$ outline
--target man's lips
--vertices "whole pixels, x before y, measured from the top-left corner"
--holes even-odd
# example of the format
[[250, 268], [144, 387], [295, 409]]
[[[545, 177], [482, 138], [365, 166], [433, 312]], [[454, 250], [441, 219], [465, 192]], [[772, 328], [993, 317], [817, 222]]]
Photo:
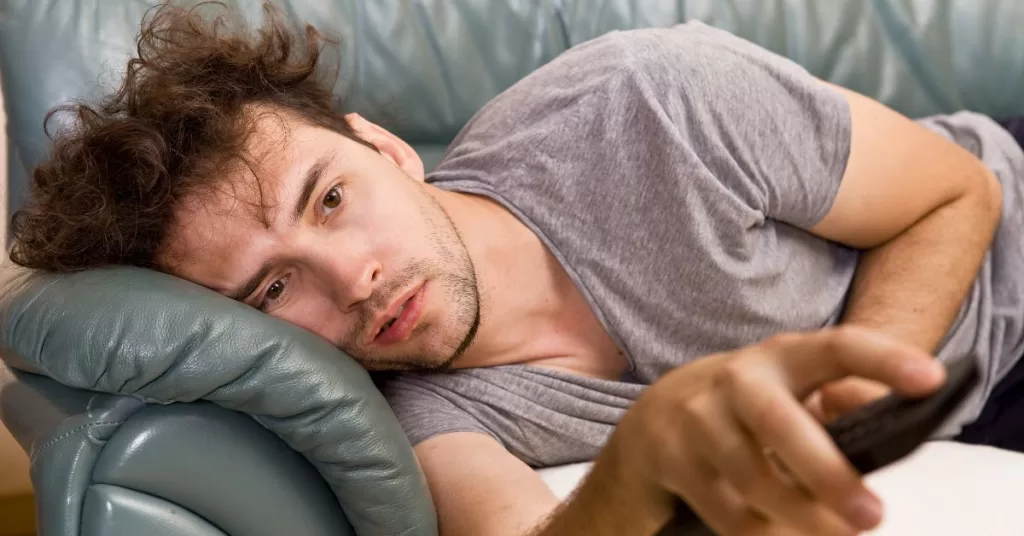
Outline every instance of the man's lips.
[[385, 345], [404, 340], [409, 335], [421, 316], [423, 307], [423, 297], [426, 285], [422, 283], [411, 288], [401, 295], [381, 314], [376, 319], [367, 337], [368, 344]]

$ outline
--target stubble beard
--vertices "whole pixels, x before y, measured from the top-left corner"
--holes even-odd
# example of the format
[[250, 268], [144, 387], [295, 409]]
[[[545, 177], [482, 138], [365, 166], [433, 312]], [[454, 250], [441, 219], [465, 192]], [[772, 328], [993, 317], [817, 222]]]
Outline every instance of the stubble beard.
[[367, 369], [377, 371], [399, 371], [438, 372], [451, 370], [473, 342], [481, 324], [480, 294], [474, 265], [463, 240], [454, 223], [439, 202], [422, 189], [417, 188], [421, 195], [420, 210], [438, 259], [450, 259], [452, 266], [446, 270], [440, 263], [414, 262], [383, 285], [375, 298], [363, 308], [356, 329], [348, 340], [356, 340], [373, 321], [374, 313], [387, 306], [387, 300], [416, 280], [423, 280], [438, 284], [443, 296], [445, 308], [453, 312], [453, 318], [442, 324], [423, 323], [414, 328], [412, 339], [441, 341], [440, 348], [422, 348], [413, 353], [388, 357], [378, 356], [354, 348], [348, 352]]

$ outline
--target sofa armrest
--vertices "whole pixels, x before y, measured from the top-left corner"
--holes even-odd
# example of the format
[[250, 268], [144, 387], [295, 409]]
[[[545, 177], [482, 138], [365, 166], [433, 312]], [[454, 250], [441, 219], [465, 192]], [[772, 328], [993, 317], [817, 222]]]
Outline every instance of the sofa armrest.
[[[126, 267], [90, 270], [66, 275], [35, 273], [8, 264], [0, 269], [0, 360], [16, 370], [43, 375], [71, 388], [128, 397], [136, 405], [207, 402], [244, 414], [273, 433], [312, 464], [326, 482], [357, 535], [437, 536], [437, 521], [430, 494], [411, 447], [389, 405], [361, 366], [327, 341], [310, 332], [184, 280], [153, 271]], [[95, 397], [89, 400], [124, 400]]]
[[39, 534], [107, 534], [111, 527], [143, 529], [148, 524], [165, 528], [164, 535], [196, 533], [203, 526], [203, 536], [224, 534], [252, 536], [290, 534], [334, 536], [355, 534], [329, 487], [307, 460], [248, 416], [205, 402], [159, 405], [145, 403], [134, 397], [104, 395], [65, 387], [45, 377], [10, 370], [0, 364], [0, 417], [31, 455], [32, 478], [37, 494]]

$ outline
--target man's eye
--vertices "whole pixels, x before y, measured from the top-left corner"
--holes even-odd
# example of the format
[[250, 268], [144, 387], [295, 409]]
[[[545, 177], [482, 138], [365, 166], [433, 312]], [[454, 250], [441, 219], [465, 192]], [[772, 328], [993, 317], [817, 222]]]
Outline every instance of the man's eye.
[[273, 281], [268, 287], [258, 308], [263, 311], [266, 311], [276, 301], [283, 295], [287, 281], [287, 277]]
[[322, 203], [324, 210], [324, 217], [332, 211], [342, 206], [343, 196], [341, 185], [336, 185], [327, 191], [323, 198]]

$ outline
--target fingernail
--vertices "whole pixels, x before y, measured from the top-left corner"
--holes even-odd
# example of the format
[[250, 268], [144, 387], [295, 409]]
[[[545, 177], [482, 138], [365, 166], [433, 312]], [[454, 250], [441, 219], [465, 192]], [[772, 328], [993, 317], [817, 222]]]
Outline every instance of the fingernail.
[[931, 359], [927, 360], [921, 359], [906, 359], [900, 365], [900, 375], [909, 380], [916, 382], [927, 382], [935, 380], [941, 372], [941, 368], [935, 360]]
[[881, 521], [882, 509], [881, 503], [873, 496], [866, 494], [862, 494], [852, 499], [847, 505], [846, 516], [848, 520], [858, 528], [867, 529], [873, 528]]

